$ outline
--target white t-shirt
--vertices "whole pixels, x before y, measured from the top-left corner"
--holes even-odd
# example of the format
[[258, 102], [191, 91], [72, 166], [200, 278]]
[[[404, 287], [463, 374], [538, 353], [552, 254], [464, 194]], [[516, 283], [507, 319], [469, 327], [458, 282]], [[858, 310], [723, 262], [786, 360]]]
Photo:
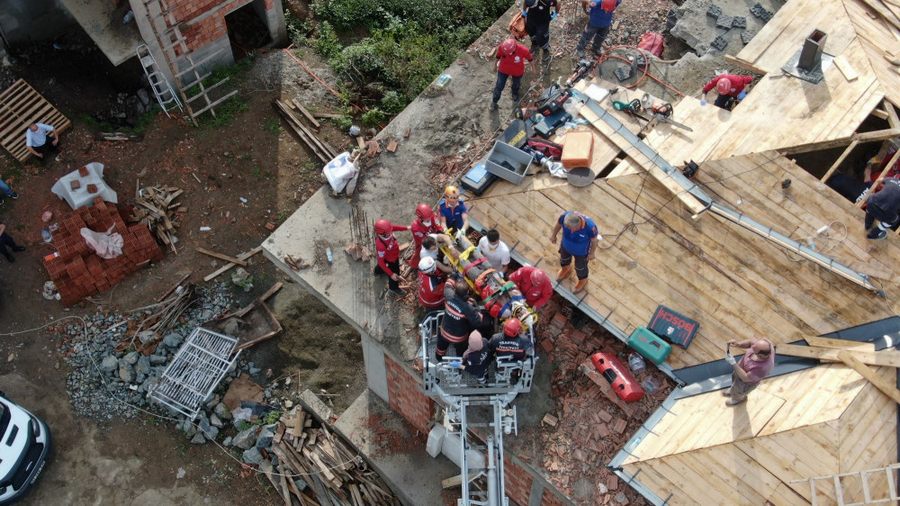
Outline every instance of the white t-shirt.
[[47, 141], [47, 134], [54, 130], [53, 126], [41, 123], [36, 123], [37, 127], [37, 131], [32, 131], [29, 126], [26, 130], [26, 145], [29, 147], [39, 147], [44, 145]]
[[495, 270], [501, 270], [510, 263], [510, 251], [507, 245], [502, 240], [498, 242], [496, 249], [492, 248], [486, 236], [483, 236], [479, 241], [478, 248], [481, 253]]

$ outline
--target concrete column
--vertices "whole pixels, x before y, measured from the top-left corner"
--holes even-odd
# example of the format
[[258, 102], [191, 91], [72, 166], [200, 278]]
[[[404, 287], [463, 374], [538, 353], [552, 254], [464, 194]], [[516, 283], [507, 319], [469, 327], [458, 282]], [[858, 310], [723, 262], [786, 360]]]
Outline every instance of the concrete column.
[[265, 15], [266, 23], [269, 30], [272, 41], [275, 46], [282, 46], [287, 44], [287, 38], [286, 25], [282, 0], [270, 0], [266, 3]]
[[361, 343], [368, 387], [385, 402], [389, 402], [387, 375], [384, 350], [378, 342], [363, 332], [361, 335]]

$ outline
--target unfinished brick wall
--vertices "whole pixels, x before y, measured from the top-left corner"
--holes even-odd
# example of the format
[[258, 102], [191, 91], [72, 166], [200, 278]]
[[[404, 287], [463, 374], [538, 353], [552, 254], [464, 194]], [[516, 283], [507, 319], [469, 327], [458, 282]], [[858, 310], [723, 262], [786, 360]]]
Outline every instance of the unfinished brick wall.
[[[60, 228], [53, 235], [53, 244], [57, 249], [56, 253], [44, 257], [43, 262], [51, 280], [57, 285], [63, 304], [72, 305], [88, 296], [108, 290], [121, 281], [129, 274], [152, 261], [162, 260], [163, 253], [145, 224], [127, 226], [115, 205], [107, 205], [102, 199], [96, 198], [93, 207], [83, 207], [59, 221]], [[102, 259], [89, 248], [79, 231], [84, 227], [102, 233], [111, 227], [124, 238], [123, 254], [113, 259]]]
[[533, 477], [528, 471], [518, 465], [514, 464], [509, 455], [504, 455], [504, 471], [506, 495], [517, 504], [521, 506], [528, 506], [532, 487]]
[[[169, 7], [178, 23], [189, 23], [182, 31], [188, 46], [192, 50], [197, 50], [227, 35], [227, 29], [225, 21], [226, 15], [250, 3], [253, 0], [168, 0]], [[265, 0], [264, 5], [265, 10], [269, 11], [275, 7], [273, 0]], [[216, 11], [193, 23], [192, 21], [212, 10]]]
[[543, 493], [541, 497], [541, 506], [565, 506], [568, 504], [565, 502], [555, 494], [548, 488], [544, 488]]
[[418, 379], [392, 358], [389, 354], [385, 353], [384, 357], [386, 369], [389, 405], [391, 409], [398, 413], [414, 427], [423, 433], [427, 433], [431, 428], [434, 409], [434, 401], [426, 396]]

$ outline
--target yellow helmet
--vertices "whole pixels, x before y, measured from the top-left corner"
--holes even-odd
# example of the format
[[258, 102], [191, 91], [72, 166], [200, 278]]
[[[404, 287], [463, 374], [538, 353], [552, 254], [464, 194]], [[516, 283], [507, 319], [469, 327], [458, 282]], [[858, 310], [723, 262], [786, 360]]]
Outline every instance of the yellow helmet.
[[453, 185], [446, 185], [444, 195], [447, 197], [455, 198], [459, 197], [459, 191], [457, 187]]

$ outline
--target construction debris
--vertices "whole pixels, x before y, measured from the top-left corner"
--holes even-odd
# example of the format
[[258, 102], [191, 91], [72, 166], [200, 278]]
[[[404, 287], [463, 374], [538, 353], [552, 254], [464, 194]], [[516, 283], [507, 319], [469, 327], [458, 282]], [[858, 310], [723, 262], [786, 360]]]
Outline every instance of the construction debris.
[[291, 128], [297, 135], [313, 152], [323, 163], [327, 163], [336, 157], [338, 153], [330, 146], [326, 143], [320, 140], [317, 136], [304, 126], [300, 119], [293, 112], [295, 105], [284, 102], [280, 100], [276, 99], [273, 103], [288, 123]]
[[131, 219], [146, 224], [151, 231], [162, 243], [170, 248], [172, 252], [178, 254], [175, 244], [179, 241], [174, 231], [179, 227], [181, 217], [188, 209], [175, 201], [184, 191], [176, 187], [162, 187], [156, 186], [142, 188], [136, 191], [135, 200], [136, 206], [133, 211]]
[[[204, 277], [204, 281], [209, 281], [226, 272], [237, 265], [233, 263], [229, 262], [223, 266], [212, 273]], [[236, 258], [239, 260], [245, 261], [261, 251], [262, 247], [258, 246], [248, 252], [240, 254]]]
[[123, 339], [116, 348], [120, 352], [132, 347], [146, 355], [152, 354], [162, 337], [168, 333], [184, 312], [195, 300], [194, 286], [188, 282], [187, 284], [177, 286], [171, 295], [162, 301], [152, 305], [133, 310], [132, 313], [142, 312], [146, 313], [152, 311], [149, 315], [145, 316], [130, 333], [130, 339]]
[[[291, 504], [294, 497], [301, 505], [324, 504], [362, 506], [375, 505], [400, 505], [399, 501], [387, 485], [374, 470], [369, 469], [367, 462], [341, 437], [331, 432], [326, 425], [312, 413], [299, 406], [284, 414], [274, 426], [266, 426], [263, 430], [271, 434], [271, 443], [261, 451], [277, 458], [277, 464], [262, 459], [258, 465], [286, 504]], [[257, 439], [256, 449], [260, 446]]]
[[368, 262], [372, 255], [372, 250], [370, 246], [374, 243], [374, 239], [371, 235], [371, 228], [368, 224], [368, 219], [365, 212], [360, 210], [355, 206], [351, 208], [349, 221], [350, 225], [351, 241], [345, 246], [344, 251], [354, 259], [354, 260]]

